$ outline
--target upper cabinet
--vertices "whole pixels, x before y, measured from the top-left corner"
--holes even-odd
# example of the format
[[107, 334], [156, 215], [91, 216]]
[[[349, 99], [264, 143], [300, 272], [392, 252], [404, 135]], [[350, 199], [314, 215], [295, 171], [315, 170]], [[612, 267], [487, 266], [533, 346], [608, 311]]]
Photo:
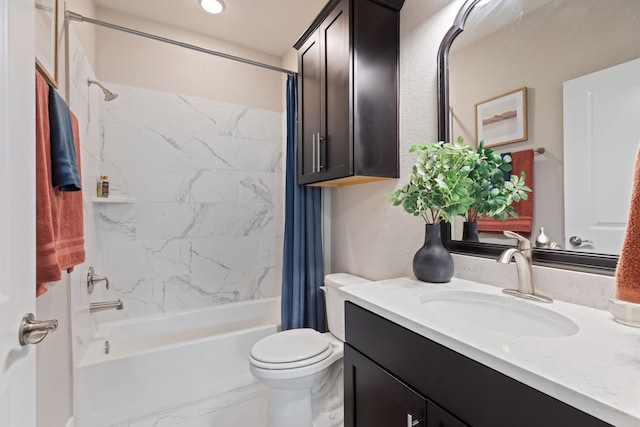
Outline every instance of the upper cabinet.
[[299, 72], [298, 177], [300, 184], [335, 187], [399, 177], [398, 136], [398, 64], [399, 42], [399, 11], [405, 0], [331, 0], [297, 43], [299, 62]]

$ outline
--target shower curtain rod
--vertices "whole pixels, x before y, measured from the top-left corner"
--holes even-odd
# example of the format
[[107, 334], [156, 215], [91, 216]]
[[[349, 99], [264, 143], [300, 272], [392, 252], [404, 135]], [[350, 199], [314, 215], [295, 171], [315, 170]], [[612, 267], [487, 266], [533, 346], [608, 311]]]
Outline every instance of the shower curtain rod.
[[86, 22], [120, 31], [125, 32], [174, 45], [201, 52], [251, 65], [291, 75], [296, 75], [296, 72], [278, 67], [231, 55], [178, 41], [151, 34], [125, 27], [94, 19], [86, 17], [77, 13], [67, 10], [65, 19], [82, 22]]

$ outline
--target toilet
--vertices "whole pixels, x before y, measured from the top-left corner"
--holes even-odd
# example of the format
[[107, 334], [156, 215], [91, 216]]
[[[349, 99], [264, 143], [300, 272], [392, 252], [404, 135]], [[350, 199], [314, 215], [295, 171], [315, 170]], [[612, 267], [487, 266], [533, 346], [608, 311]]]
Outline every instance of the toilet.
[[307, 328], [287, 330], [266, 337], [259, 341], [252, 347], [249, 359], [251, 372], [255, 378], [270, 388], [269, 410], [266, 427], [326, 427], [342, 425], [343, 417], [342, 361], [345, 336], [344, 321], [344, 298], [338, 295], [338, 287], [356, 285], [370, 282], [366, 279], [343, 273], [325, 275], [325, 293], [328, 328], [329, 332], [323, 333]]

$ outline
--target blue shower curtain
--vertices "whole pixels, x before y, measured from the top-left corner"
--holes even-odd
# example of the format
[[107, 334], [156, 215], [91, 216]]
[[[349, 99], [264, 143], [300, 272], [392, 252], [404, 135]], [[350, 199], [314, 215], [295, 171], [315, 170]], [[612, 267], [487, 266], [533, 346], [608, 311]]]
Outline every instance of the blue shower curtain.
[[324, 298], [319, 288], [323, 283], [322, 232], [321, 221], [322, 210], [321, 203], [321, 189], [316, 187], [306, 187], [297, 184], [296, 144], [297, 134], [297, 76], [289, 75], [287, 81], [287, 128], [285, 217], [282, 289], [282, 330], [307, 327], [324, 332], [326, 328]]

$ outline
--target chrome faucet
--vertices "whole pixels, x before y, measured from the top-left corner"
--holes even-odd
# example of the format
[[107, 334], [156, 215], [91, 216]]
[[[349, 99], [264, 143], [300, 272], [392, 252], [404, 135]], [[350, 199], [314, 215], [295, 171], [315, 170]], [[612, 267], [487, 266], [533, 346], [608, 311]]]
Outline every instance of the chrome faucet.
[[536, 294], [534, 288], [532, 269], [532, 245], [530, 241], [517, 233], [504, 230], [504, 235], [518, 240], [516, 248], [510, 248], [501, 253], [497, 261], [508, 265], [513, 259], [516, 264], [518, 279], [517, 289], [502, 289], [503, 293], [539, 302], [551, 303], [553, 300], [547, 296]]
[[115, 301], [109, 301], [93, 303], [90, 303], [90, 308], [89, 310], [91, 314], [96, 312], [103, 311], [111, 309], [119, 310], [123, 309], [123, 302], [119, 299]]

